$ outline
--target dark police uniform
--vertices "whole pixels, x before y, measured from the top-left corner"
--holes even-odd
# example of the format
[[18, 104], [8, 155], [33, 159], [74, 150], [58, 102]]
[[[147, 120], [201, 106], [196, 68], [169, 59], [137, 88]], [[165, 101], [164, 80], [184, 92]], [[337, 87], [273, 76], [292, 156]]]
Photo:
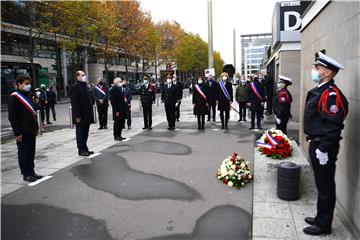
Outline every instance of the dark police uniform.
[[[224, 93], [219, 84], [219, 87], [218, 85], [217, 92], [218, 110], [220, 111], [220, 115], [222, 127], [222, 129], [227, 129], [230, 115], [230, 102], [233, 102], [233, 91], [231, 82], [227, 81], [224, 83], [226, 89], [230, 96], [230, 99], [227, 98]], [[224, 112], [225, 114], [225, 120], [224, 117]]]
[[175, 85], [171, 83], [171, 84], [164, 83], [161, 96], [161, 100], [164, 102], [167, 120], [168, 122], [168, 129], [170, 130], [174, 130], [175, 128], [175, 104], [177, 103], [178, 97], [178, 93], [177, 89]]
[[[98, 112], [99, 118], [99, 129], [107, 128], [107, 124], [108, 106], [108, 91], [106, 87], [103, 86], [105, 85], [99, 85], [99, 84], [92, 90], [93, 94], [96, 104]], [[105, 95], [98, 89], [97, 88], [97, 87], [101, 89], [105, 94]], [[102, 100], [102, 104], [101, 102]]]
[[[75, 81], [77, 82], [72, 86], [70, 95], [72, 110], [73, 123], [77, 124], [76, 125], [76, 138], [79, 154], [86, 152], [90, 152], [87, 145], [87, 141], [89, 132], [90, 123], [94, 123], [93, 102], [92, 94], [90, 92], [87, 86], [86, 82]], [[76, 122], [76, 118], [81, 118], [81, 122], [79, 123]]]
[[204, 95], [205, 95], [206, 99], [198, 92], [194, 85], [193, 89], [194, 89], [192, 102], [195, 106], [194, 107], [194, 115], [198, 116], [197, 117], [198, 123], [198, 129], [204, 129], [205, 115], [209, 114], [208, 113], [207, 102], [207, 95], [206, 97], [207, 90], [206, 92], [207, 86], [203, 83], [199, 84], [197, 84], [201, 90]]
[[286, 87], [282, 89], [278, 91], [277, 91], [274, 99], [273, 108], [275, 116], [279, 119], [280, 119], [280, 124], [276, 123], [276, 128], [280, 130], [285, 134], [287, 134], [287, 125], [288, 121], [291, 116], [291, 108], [292, 96], [287, 87]]
[[[122, 89], [118, 86], [115, 86], [111, 89], [110, 94], [110, 99], [113, 111], [113, 116], [114, 124], [113, 131], [114, 139], [117, 140], [123, 140], [122, 134], [122, 130], [124, 127], [127, 113], [126, 109], [127, 105], [125, 101], [124, 96]], [[116, 114], [118, 111], [119, 115], [117, 117]]]
[[214, 122], [216, 121], [216, 100], [218, 88], [218, 83], [214, 80], [208, 80], [206, 83], [207, 89], [207, 93], [206, 95], [208, 99], [209, 108], [208, 109], [208, 121], [210, 121], [211, 115]]
[[[10, 96], [8, 102], [8, 118], [11, 124], [15, 137], [22, 135], [22, 142], [17, 142], [18, 150], [18, 160], [21, 173], [24, 177], [33, 176], [35, 175], [34, 168], [35, 149], [36, 141], [36, 137], [39, 127], [37, 123], [35, 114], [29, 111], [25, 106], [18, 98], [14, 96]], [[19, 90], [16, 91], [29, 101], [31, 103], [34, 109], [34, 104], [31, 100], [30, 93]]]
[[131, 122], [132, 124], [131, 117], [131, 105], [132, 95], [130, 87], [129, 87], [126, 85], [125, 84], [122, 88], [122, 89], [124, 96], [125, 102], [127, 106], [126, 109], [127, 125], [130, 130], [131, 127]]
[[[342, 93], [336, 86], [333, 79], [325, 84], [309, 91], [307, 95], [304, 116], [304, 132], [310, 142], [309, 149], [309, 154], [314, 171], [315, 181], [318, 193], [317, 210], [317, 214], [315, 220], [315, 225], [325, 230], [331, 230], [332, 221], [336, 198], [335, 182], [334, 178], [336, 165], [337, 155], [339, 151], [339, 143], [341, 139], [341, 132], [344, 127], [343, 121], [348, 111], [348, 103], [345, 97]], [[328, 162], [324, 165], [320, 165], [315, 153], [316, 149], [328, 153]], [[336, 99], [341, 100], [342, 104], [338, 105]]]
[[142, 105], [143, 111], [144, 125], [144, 129], [148, 128], [151, 129], [152, 127], [152, 106], [155, 102], [155, 88], [149, 82], [146, 86], [145, 84], [141, 86], [140, 96], [140, 100]]
[[[311, 235], [329, 234], [331, 231], [333, 216], [336, 200], [335, 174], [337, 155], [339, 151], [339, 143], [342, 138], [340, 133], [344, 127], [343, 121], [344, 121], [348, 112], [348, 104], [347, 100], [341, 91], [336, 86], [333, 79], [329, 81], [321, 84], [309, 91], [306, 98], [304, 117], [304, 132], [308, 141], [310, 141], [309, 148], [309, 154], [314, 172], [315, 181], [318, 193], [317, 208], [317, 214], [315, 218], [308, 217], [304, 220], [311, 225], [303, 229], [304, 233]], [[321, 66], [331, 70], [335, 73], [340, 69], [345, 69], [342, 65], [320, 51], [316, 55], [316, 61], [314, 65]], [[312, 79], [316, 82], [321, 82], [319, 72], [312, 73]]]

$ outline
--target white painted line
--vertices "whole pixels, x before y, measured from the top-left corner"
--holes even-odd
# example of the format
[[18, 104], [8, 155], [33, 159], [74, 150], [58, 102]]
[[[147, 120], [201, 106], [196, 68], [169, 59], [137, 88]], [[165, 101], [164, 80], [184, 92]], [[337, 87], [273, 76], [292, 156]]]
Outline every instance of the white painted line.
[[102, 153], [95, 153], [93, 154], [88, 157], [89, 158], [93, 158], [101, 154]]
[[217, 131], [220, 129], [216, 128], [212, 130]]
[[178, 131], [181, 129], [177, 128], [174, 130]]
[[131, 138], [127, 138], [124, 140], [120, 142], [126, 142], [130, 140], [131, 140]]
[[51, 176], [46, 176], [36, 181], [29, 184], [27, 185], [30, 186], [34, 186], [51, 178], [53, 177]]

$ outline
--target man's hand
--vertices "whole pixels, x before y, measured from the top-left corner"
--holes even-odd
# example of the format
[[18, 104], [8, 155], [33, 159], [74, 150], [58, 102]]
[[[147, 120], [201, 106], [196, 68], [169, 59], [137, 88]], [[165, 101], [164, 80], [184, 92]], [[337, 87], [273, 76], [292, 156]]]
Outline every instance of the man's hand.
[[277, 124], [281, 124], [281, 119], [276, 116], [275, 115], [275, 119]]
[[80, 123], [81, 122], [81, 118], [79, 117], [75, 119], [76, 121], [76, 123]]
[[103, 99], [99, 99], [99, 103], [102, 104], [104, 103], [104, 100]]
[[329, 159], [328, 158], [328, 154], [327, 152], [323, 152], [318, 149], [316, 149], [316, 156], [319, 160], [319, 164], [322, 165], [326, 165]]
[[22, 135], [18, 135], [20, 136], [16, 136], [16, 141], [18, 142], [22, 142]]

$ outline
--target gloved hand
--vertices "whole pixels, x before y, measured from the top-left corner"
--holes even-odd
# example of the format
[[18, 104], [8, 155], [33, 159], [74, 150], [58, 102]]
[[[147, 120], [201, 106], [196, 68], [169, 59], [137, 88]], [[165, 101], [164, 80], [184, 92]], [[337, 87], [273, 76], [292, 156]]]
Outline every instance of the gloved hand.
[[277, 124], [281, 124], [281, 119], [279, 117], [278, 119], [276, 115], [275, 118]]
[[328, 161], [328, 154], [327, 152], [323, 152], [318, 149], [316, 149], [316, 156], [319, 160], [319, 164], [322, 165], [326, 165]]

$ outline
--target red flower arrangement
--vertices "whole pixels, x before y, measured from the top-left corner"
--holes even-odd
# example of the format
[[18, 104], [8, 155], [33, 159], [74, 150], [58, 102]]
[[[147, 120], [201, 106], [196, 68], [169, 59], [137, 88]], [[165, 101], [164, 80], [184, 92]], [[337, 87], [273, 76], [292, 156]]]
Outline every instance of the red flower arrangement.
[[285, 134], [283, 134], [281, 130], [271, 129], [266, 131], [265, 131], [262, 137], [257, 142], [258, 147], [258, 151], [259, 151], [268, 157], [272, 158], [273, 159], [283, 159], [288, 157], [291, 156], [292, 152], [292, 148], [290, 140]]

